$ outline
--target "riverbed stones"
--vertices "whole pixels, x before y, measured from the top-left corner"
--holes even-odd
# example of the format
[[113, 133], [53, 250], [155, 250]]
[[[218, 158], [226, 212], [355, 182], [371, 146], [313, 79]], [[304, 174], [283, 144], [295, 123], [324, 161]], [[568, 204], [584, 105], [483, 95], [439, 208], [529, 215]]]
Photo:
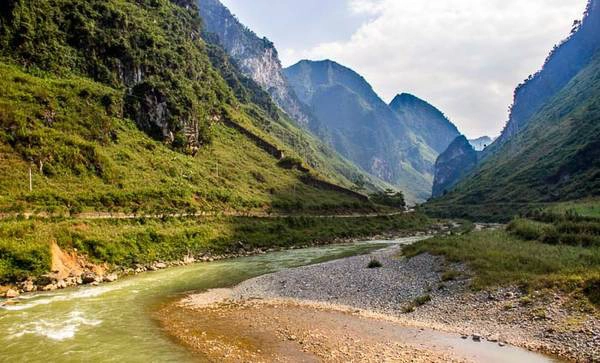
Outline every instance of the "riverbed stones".
[[4, 293], [4, 297], [8, 299], [10, 299], [18, 297], [20, 295], [18, 291], [13, 289], [9, 289]]
[[83, 285], [84, 284], [90, 284], [96, 282], [97, 277], [94, 273], [90, 272], [84, 272], [81, 277]]
[[115, 273], [111, 273], [113, 274], [109, 274], [105, 276], [104, 275], [103, 281], [106, 282], [113, 282], [117, 281], [118, 277], [119, 276]]

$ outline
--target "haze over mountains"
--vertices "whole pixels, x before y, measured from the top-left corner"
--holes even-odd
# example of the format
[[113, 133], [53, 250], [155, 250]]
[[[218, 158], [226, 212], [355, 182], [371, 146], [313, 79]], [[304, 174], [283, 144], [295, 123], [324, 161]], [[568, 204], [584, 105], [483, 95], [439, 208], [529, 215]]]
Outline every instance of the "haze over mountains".
[[439, 111], [432, 106], [412, 95], [400, 94], [389, 106], [382, 101], [365, 79], [355, 72], [332, 61], [304, 61], [283, 70], [273, 44], [264, 38], [260, 38], [238, 21], [230, 11], [217, 0], [199, 0], [200, 13], [204, 20], [207, 31], [216, 34], [220, 42], [239, 66], [242, 72], [263, 87], [286, 113], [301, 126], [310, 131], [345, 157], [370, 174], [403, 190], [410, 201], [423, 201], [430, 197], [435, 159], [459, 133], [455, 126]]

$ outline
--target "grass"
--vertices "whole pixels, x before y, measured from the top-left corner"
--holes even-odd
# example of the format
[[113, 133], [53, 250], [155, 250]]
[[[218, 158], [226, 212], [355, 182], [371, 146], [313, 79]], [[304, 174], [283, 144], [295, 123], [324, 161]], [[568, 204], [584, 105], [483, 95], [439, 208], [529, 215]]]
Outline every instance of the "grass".
[[550, 245], [531, 240], [525, 240], [506, 231], [498, 230], [494, 231], [473, 232], [465, 235], [436, 238], [419, 242], [414, 245], [405, 247], [403, 252], [408, 258], [426, 252], [444, 256], [451, 262], [465, 262], [473, 273], [472, 285], [476, 290], [505, 285], [521, 285], [530, 289], [547, 288], [558, 288], [567, 291], [581, 290], [588, 286], [595, 286], [600, 280], [600, 247], [584, 247], [564, 245]]
[[[151, 139], [130, 120], [112, 116], [101, 101], [108, 96], [119, 100], [119, 91], [82, 78], [35, 77], [24, 72], [18, 67], [0, 63], [0, 90], [0, 171], [0, 212], [43, 212], [68, 214], [73, 212], [96, 211], [120, 211], [137, 213], [190, 212], [204, 210], [268, 210], [327, 211], [361, 209], [366, 210], [370, 207], [353, 198], [308, 186], [301, 181], [302, 173], [296, 170], [285, 170], [277, 165], [277, 160], [236, 131], [218, 123], [212, 126], [213, 143], [202, 148], [194, 156], [179, 152], [161, 142]], [[46, 114], [49, 108], [54, 109], [51, 123], [30, 116]], [[97, 122], [108, 124], [105, 134], [98, 134]], [[29, 192], [29, 167], [33, 170], [33, 191]], [[244, 117], [238, 113], [231, 112], [232, 117]]]
[[565, 202], [556, 204], [547, 208], [546, 210], [548, 213], [555, 214], [563, 215], [569, 213], [578, 215], [584, 217], [596, 218], [600, 219], [600, 198], [588, 198], [582, 200]]
[[114, 266], [132, 266], [138, 263], [147, 263], [180, 259], [189, 254], [200, 255], [207, 252], [222, 254], [238, 251], [240, 240], [248, 249], [261, 248], [299, 246], [318, 241], [330, 241], [336, 238], [360, 237], [388, 231], [410, 231], [426, 229], [432, 221], [421, 215], [410, 214], [387, 217], [355, 218], [328, 218], [306, 217], [273, 218], [225, 217], [170, 219], [160, 220], [153, 219], [121, 220], [75, 220], [71, 219], [41, 220], [8, 220], [0, 222], [0, 282], [16, 281], [30, 275], [38, 275], [49, 270], [50, 252], [49, 245], [51, 241], [56, 241], [60, 247], [68, 251], [76, 250], [98, 263], [108, 263]]

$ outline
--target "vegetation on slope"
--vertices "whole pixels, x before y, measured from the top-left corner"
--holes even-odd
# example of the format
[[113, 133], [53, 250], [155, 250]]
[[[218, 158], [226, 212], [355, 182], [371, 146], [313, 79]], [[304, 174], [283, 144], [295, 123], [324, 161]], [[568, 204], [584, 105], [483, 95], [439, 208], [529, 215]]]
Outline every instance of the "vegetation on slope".
[[336, 238], [358, 237], [393, 231], [412, 231], [426, 228], [433, 222], [418, 213], [385, 217], [335, 218], [303, 217], [273, 218], [222, 217], [173, 219], [95, 220], [58, 219], [51, 221], [43, 219], [23, 220], [14, 219], [0, 223], [0, 283], [12, 281], [49, 272], [50, 266], [50, 247], [47, 241], [54, 241], [65, 250], [76, 249], [96, 262], [127, 267], [159, 261], [177, 260], [185, 256], [200, 256], [206, 253], [221, 254], [236, 252], [243, 246], [247, 250], [259, 248], [300, 246], [321, 241], [326, 242]]
[[582, 71], [555, 97], [533, 117], [526, 128], [504, 143], [500, 150], [487, 158], [483, 163], [452, 191], [445, 196], [426, 205], [425, 209], [432, 213], [448, 216], [466, 216], [472, 218], [506, 220], [517, 214], [546, 204], [600, 195], [600, 54], [589, 66]]
[[600, 219], [577, 214], [572, 210], [563, 214], [550, 213], [545, 211], [532, 214], [529, 219], [516, 219], [504, 230], [477, 232], [427, 240], [405, 248], [404, 255], [413, 256], [426, 252], [445, 256], [449, 261], [467, 263], [474, 275], [473, 288], [485, 288], [503, 285], [519, 285], [532, 289], [557, 288], [569, 293], [576, 297], [586, 295], [593, 304], [600, 305], [600, 223]]

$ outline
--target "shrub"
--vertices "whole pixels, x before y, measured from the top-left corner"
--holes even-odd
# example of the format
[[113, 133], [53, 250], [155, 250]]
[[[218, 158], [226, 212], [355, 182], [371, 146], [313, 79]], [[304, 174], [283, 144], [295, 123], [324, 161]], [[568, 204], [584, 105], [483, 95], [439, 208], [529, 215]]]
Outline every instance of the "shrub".
[[431, 301], [431, 297], [428, 293], [427, 295], [423, 295], [418, 297], [414, 300], [414, 304], [417, 306], [421, 306]]
[[461, 273], [455, 270], [448, 270], [443, 273], [441, 277], [441, 280], [445, 282], [455, 280], [460, 274]]
[[372, 259], [367, 266], [370, 269], [380, 268], [384, 266], [382, 264], [379, 260], [375, 259]]

